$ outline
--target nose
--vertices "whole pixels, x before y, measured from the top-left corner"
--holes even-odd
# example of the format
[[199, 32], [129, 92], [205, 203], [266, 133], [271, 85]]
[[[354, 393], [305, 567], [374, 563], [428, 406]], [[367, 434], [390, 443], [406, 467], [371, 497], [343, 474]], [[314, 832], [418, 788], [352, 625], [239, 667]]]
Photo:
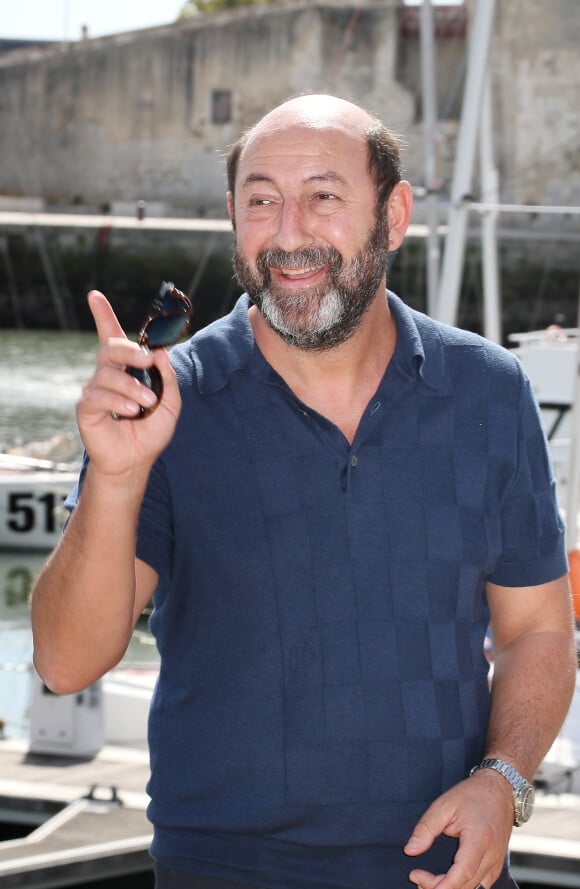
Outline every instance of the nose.
[[278, 216], [278, 225], [273, 240], [275, 246], [287, 252], [291, 252], [312, 244], [314, 240], [314, 235], [303, 209], [297, 200], [291, 199], [282, 202]]

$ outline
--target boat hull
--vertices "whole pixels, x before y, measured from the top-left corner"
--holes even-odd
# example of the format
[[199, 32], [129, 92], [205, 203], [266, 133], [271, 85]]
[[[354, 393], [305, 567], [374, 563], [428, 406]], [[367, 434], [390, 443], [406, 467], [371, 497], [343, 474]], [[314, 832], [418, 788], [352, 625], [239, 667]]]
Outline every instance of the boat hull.
[[20, 471], [4, 470], [0, 469], [0, 549], [50, 551], [59, 540], [66, 518], [64, 500], [77, 481], [77, 472], [32, 471], [26, 470]]

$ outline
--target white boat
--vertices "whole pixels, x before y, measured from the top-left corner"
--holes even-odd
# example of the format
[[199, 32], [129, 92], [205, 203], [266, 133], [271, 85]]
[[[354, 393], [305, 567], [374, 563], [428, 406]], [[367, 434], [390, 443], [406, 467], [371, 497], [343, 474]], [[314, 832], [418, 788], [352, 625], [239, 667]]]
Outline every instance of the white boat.
[[138, 666], [119, 666], [82, 692], [68, 695], [55, 695], [48, 690], [33, 669], [31, 674], [30, 737], [30, 753], [57, 754], [73, 757], [93, 756], [104, 746], [119, 746], [143, 749], [147, 748], [147, 726], [150, 703], [158, 673], [157, 664]]
[[75, 484], [78, 477], [78, 466], [68, 463], [60, 463], [7, 454], [0, 454], [0, 549], [49, 551], [57, 544], [66, 520], [64, 505], [66, 497]]
[[158, 674], [158, 664], [135, 666], [121, 666], [108, 673], [102, 680], [104, 719], [104, 734], [105, 744], [143, 748], [147, 747], [147, 729], [150, 704]]
[[531, 382], [539, 404], [544, 430], [547, 438], [556, 481], [559, 504], [567, 524], [567, 542], [576, 624], [580, 632], [580, 385], [580, 372], [578, 368], [578, 329], [552, 325], [544, 330], [510, 335], [509, 340], [516, 344], [513, 350], [518, 357]]
[[540, 407], [545, 432], [548, 439], [558, 490], [560, 504], [565, 509], [567, 505], [568, 485], [571, 466], [573, 435], [573, 410], [575, 397], [576, 371], [578, 348], [578, 330], [574, 328], [563, 328], [557, 325], [552, 325], [544, 330], [509, 335], [509, 341], [515, 343], [513, 351], [517, 355], [530, 379]]

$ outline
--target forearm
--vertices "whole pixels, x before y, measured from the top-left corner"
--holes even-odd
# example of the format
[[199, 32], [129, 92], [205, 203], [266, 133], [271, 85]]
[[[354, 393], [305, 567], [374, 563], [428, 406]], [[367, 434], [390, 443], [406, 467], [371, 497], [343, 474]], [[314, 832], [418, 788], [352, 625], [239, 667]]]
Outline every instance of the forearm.
[[576, 663], [572, 632], [540, 631], [519, 636], [495, 654], [492, 688], [491, 711], [485, 755], [506, 759], [531, 781], [540, 763], [550, 747], [564, 720], [574, 691]]
[[130, 478], [102, 479], [89, 467], [79, 503], [71, 518], [63, 538], [39, 576], [32, 593], [31, 606], [35, 666], [47, 685], [58, 693], [69, 693], [87, 686], [119, 661], [127, 647], [136, 618], [135, 543], [138, 516], [147, 476], [142, 474]]

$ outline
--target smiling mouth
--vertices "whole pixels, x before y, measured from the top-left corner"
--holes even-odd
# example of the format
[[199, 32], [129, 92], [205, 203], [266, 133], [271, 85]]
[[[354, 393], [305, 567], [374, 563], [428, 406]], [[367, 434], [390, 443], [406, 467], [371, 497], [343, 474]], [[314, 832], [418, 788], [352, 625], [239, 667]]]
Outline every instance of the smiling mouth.
[[278, 273], [285, 278], [292, 280], [295, 280], [308, 277], [322, 271], [325, 267], [325, 265], [319, 266], [312, 266], [300, 268], [277, 268]]

